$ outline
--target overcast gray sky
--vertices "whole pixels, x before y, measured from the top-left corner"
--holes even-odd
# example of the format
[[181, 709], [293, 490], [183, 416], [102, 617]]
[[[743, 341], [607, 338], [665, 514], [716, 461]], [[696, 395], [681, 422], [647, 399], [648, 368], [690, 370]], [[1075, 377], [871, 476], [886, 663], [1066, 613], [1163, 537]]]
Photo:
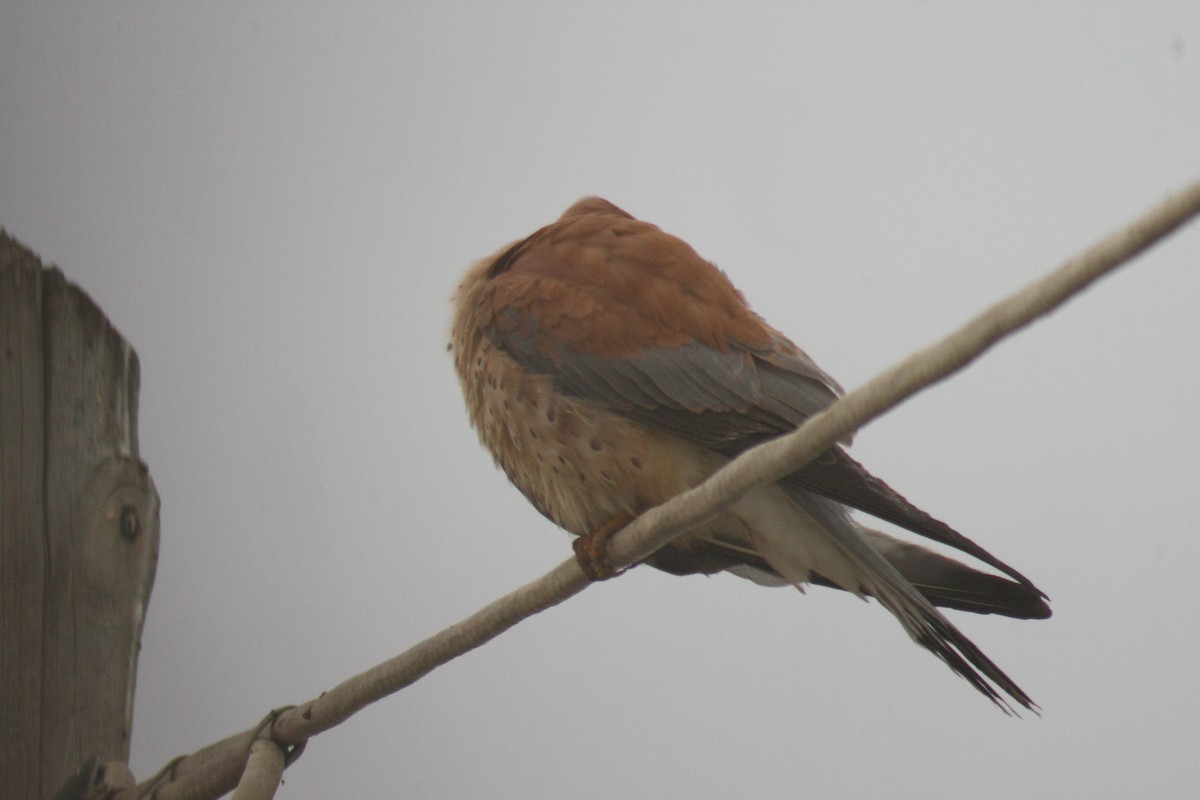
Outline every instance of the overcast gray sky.
[[[162, 550], [139, 669], [132, 769], [145, 779], [169, 759], [254, 724], [270, 707], [302, 701], [453, 622], [570, 556], [569, 541], [507, 484], [469, 430], [446, 347], [450, 294], [465, 265], [548, 222], [582, 194], [599, 194], [682, 237], [728, 272], [755, 308], [852, 388], [1200, 176], [1200, 3], [1185, 2], [864, 4], [538, 3], [513, 4], [7, 3], [0, 6], [0, 224], [93, 295], [142, 358], [141, 444], [162, 498]], [[1200, 580], [1200, 423], [1200, 229], [1194, 224], [1053, 316], [859, 434], [853, 453], [894, 486], [1034, 579], [1054, 600], [1049, 622], [953, 617], [1045, 709], [1043, 718], [1008, 719], [911, 641], [883, 609], [828, 590], [765, 589], [729, 576], [675, 578], [644, 568], [585, 592], [315, 739], [287, 776], [280, 797], [917, 797], [930, 798], [1191, 797], [1200, 783]]]

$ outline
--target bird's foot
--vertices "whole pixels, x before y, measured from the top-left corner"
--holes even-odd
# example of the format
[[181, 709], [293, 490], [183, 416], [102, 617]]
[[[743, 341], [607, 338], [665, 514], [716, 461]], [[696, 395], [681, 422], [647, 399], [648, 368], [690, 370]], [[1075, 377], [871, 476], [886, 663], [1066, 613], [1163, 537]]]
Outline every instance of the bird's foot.
[[585, 575], [592, 581], [600, 581], [610, 579], [626, 571], [629, 567], [619, 570], [615, 570], [608, 559], [607, 551], [609, 542], [615, 534], [626, 526], [634, 518], [630, 514], [622, 513], [615, 516], [602, 525], [586, 535], [578, 537], [572, 543], [578, 564]]

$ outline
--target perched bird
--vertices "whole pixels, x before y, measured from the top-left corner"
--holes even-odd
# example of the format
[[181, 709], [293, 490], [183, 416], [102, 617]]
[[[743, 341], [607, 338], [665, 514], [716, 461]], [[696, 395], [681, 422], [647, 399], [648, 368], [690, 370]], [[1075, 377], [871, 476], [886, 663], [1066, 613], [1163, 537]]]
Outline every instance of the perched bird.
[[[683, 241], [599, 198], [588, 197], [570, 206], [556, 222], [472, 265], [455, 293], [451, 348], [471, 422], [498, 465], [541, 513], [574, 535], [581, 565], [592, 578], [606, 578], [605, 539], [637, 515], [698, 484], [745, 449], [792, 430], [837, 399], [841, 387], [794, 344], [755, 314], [725, 275]], [[909, 635], [1006, 711], [1011, 710], [1001, 691], [1025, 708], [1036, 709], [1032, 699], [933, 606], [1033, 619], [1051, 616], [1045, 597], [1029, 580], [968, 539], [916, 507], [836, 447], [786, 478], [750, 491], [726, 513], [685, 533], [645, 560], [654, 567], [678, 575], [726, 571], [765, 585], [824, 585], [875, 598], [897, 618]], [[983, 572], [921, 547], [859, 525], [848, 513], [851, 507], [967, 553], [1009, 577]]]

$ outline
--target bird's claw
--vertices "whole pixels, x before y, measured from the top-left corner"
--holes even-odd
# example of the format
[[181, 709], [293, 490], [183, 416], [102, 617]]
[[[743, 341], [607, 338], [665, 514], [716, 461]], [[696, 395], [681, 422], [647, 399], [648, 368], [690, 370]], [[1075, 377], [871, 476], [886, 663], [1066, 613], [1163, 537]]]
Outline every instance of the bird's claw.
[[618, 576], [630, 568], [614, 569], [608, 557], [608, 545], [613, 536], [631, 521], [632, 517], [626, 514], [619, 514], [598, 528], [585, 535], [577, 537], [572, 543], [577, 562], [585, 576], [592, 581], [602, 581]]

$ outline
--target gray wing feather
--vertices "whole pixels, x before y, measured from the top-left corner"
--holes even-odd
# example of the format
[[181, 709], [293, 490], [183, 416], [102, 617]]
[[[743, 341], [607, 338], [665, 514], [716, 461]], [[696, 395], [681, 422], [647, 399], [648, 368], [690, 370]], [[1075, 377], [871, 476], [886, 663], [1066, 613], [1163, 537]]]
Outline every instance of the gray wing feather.
[[564, 392], [627, 414], [651, 426], [662, 427], [662, 419], [673, 420], [671, 432], [721, 450], [741, 445], [740, 449], [790, 430], [837, 399], [838, 388], [830, 378], [804, 356], [759, 355], [746, 349], [732, 348], [722, 352], [695, 342], [673, 349], [650, 349], [632, 358], [610, 359], [578, 354], [563, 347], [549, 355], [538, 348], [531, 336], [493, 330], [488, 332], [493, 341], [529, 370], [553, 377]]
[[[564, 392], [624, 413], [647, 426], [693, 441], [731, 457], [759, 443], [790, 431], [832, 403], [842, 389], [804, 353], [787, 349], [757, 350], [735, 347], [722, 351], [694, 342], [674, 349], [652, 349], [632, 358], [612, 359], [582, 355], [562, 347], [550, 355], [537, 348], [532, 336], [512, 331], [488, 331], [488, 336], [528, 370], [553, 377]], [[1030, 580], [951, 527], [927, 514], [853, 460], [838, 447], [785, 479], [785, 485], [812, 491], [962, 551], [989, 564], [1043, 597]]]

